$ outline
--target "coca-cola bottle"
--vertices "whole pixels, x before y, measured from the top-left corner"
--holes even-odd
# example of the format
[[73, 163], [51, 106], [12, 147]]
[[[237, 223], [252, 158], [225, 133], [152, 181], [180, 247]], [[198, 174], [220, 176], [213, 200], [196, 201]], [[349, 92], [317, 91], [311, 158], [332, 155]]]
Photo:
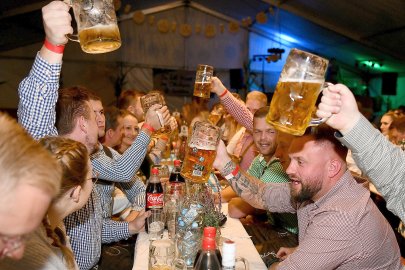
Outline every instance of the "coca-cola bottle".
[[221, 263], [216, 253], [216, 245], [215, 238], [205, 237], [204, 237], [202, 241], [202, 251], [197, 259], [193, 269], [196, 270], [221, 270]]
[[[214, 227], [205, 227], [203, 231], [203, 241], [205, 237], [206, 238], [211, 238], [215, 240], [216, 240], [216, 228]], [[215, 248], [214, 247], [214, 252], [220, 264], [222, 261], [222, 257], [220, 252], [219, 249]], [[198, 262], [200, 256], [203, 251], [203, 249], [199, 249], [196, 255], [196, 257], [194, 262], [194, 266], [196, 266], [197, 260]]]
[[[151, 175], [148, 182], [146, 189], [146, 194], [145, 198], [146, 200], [145, 209], [146, 211], [150, 210], [157, 211], [161, 211], [163, 215], [164, 199], [164, 193], [162, 185], [158, 176], [159, 172], [157, 168], [152, 168]], [[148, 225], [146, 221], [145, 226], [145, 228], [148, 233]]]

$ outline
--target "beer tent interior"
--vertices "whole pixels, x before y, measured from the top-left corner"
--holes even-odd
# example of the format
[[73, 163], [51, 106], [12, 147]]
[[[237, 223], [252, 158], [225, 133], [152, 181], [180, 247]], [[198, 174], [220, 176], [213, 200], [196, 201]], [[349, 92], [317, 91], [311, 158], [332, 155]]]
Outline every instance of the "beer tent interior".
[[[169, 106], [179, 108], [191, 98], [195, 67], [202, 63], [214, 66], [217, 74], [224, 82], [226, 86], [244, 95], [247, 91], [255, 89], [272, 95], [283, 65], [290, 49], [297, 48], [331, 59], [327, 80], [345, 83], [354, 93], [367, 102], [371, 101], [377, 114], [405, 103], [405, 51], [403, 47], [405, 40], [405, 0], [376, 0], [364, 1], [332, 0], [327, 1], [315, 0], [278, 1], [274, 0], [206, 0], [184, 1], [140, 0], [115, 0], [122, 40], [122, 47], [113, 53], [93, 55], [83, 53], [78, 43], [70, 42], [66, 47], [61, 78], [61, 86], [84, 85], [97, 91], [106, 105], [115, 104], [116, 96], [124, 89], [134, 88], [145, 91], [157, 88], [166, 91]], [[15, 110], [18, 103], [17, 88], [20, 81], [28, 72], [44, 38], [40, 8], [49, 1], [18, 0], [3, 0], [0, 4], [1, 9], [0, 16], [0, 109]]]

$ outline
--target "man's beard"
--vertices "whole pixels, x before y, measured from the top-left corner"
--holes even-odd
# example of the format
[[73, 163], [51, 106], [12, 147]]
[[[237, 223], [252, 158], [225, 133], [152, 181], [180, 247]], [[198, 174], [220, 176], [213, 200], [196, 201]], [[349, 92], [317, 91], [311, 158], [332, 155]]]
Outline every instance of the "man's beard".
[[303, 203], [308, 201], [312, 201], [312, 198], [321, 190], [322, 186], [322, 180], [320, 180], [313, 183], [311, 185], [301, 183], [302, 188], [301, 189], [297, 194], [293, 188], [290, 188], [291, 202], [294, 204], [299, 203]]

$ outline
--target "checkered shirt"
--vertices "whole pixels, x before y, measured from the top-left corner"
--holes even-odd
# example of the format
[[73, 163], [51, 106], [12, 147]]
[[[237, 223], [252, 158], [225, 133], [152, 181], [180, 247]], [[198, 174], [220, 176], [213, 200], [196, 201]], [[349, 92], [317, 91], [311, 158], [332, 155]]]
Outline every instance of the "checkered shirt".
[[361, 170], [370, 180], [374, 184], [376, 188], [382, 195], [387, 203], [387, 209], [391, 211], [396, 215], [405, 223], [405, 152], [387, 140], [385, 136], [371, 125], [365, 117], [361, 115], [361, 118], [352, 130], [343, 136], [337, 133], [337, 138], [352, 151], [352, 155], [356, 163]]
[[[56, 117], [55, 108], [58, 96], [59, 80], [61, 68], [61, 64], [49, 64], [38, 55], [28, 76], [20, 83], [18, 91], [20, 99], [18, 110], [18, 116], [20, 124], [26, 129], [31, 136], [37, 139], [47, 136], [58, 136], [55, 124]], [[71, 214], [65, 219], [65, 223], [75, 257], [80, 269], [90, 269], [98, 262], [101, 251], [101, 243], [106, 243], [113, 242], [130, 237], [127, 222], [119, 222], [108, 219], [103, 219], [100, 197], [96, 189], [94, 188], [86, 205], [81, 209]], [[94, 168], [99, 174], [107, 179], [114, 179], [115, 176], [118, 181], [130, 182], [134, 174], [142, 161], [137, 166], [130, 163], [136, 163], [145, 156], [146, 150], [146, 146], [149, 141], [148, 136], [142, 132], [138, 136], [145, 145], [134, 148], [128, 156], [133, 156], [133, 160], [119, 162], [118, 165], [113, 165], [114, 161], [110, 159], [104, 158], [101, 154], [92, 161]]]
[[235, 97], [231, 94], [229, 93], [219, 100], [221, 101], [221, 102], [224, 106], [229, 114], [241, 125], [245, 127], [247, 131], [252, 132], [253, 132], [253, 114], [248, 110], [246, 106]]

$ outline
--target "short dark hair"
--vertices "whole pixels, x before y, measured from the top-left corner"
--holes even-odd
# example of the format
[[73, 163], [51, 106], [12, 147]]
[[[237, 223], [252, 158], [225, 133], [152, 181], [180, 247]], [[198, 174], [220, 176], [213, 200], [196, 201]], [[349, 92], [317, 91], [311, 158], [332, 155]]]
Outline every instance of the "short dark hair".
[[109, 106], [111, 107], [107, 107], [104, 112], [105, 116], [105, 130], [109, 130], [110, 129], [114, 130], [117, 128], [118, 124], [118, 118], [122, 116], [123, 111], [114, 106]]
[[89, 89], [85, 89], [88, 91], [89, 99], [89, 100], [93, 100], [102, 102], [101, 98], [93, 91]]
[[131, 104], [138, 96], [140, 97], [146, 95], [146, 93], [142, 91], [134, 90], [126, 90], [122, 92], [118, 99], [117, 105], [119, 109], [127, 109]]
[[74, 86], [68, 88], [60, 89], [59, 92], [58, 100], [56, 104], [56, 127], [59, 135], [63, 135], [70, 134], [73, 130], [75, 126], [77, 120], [81, 115], [86, 119], [90, 119], [90, 108], [86, 102], [90, 100], [90, 97], [88, 89], [82, 86]]
[[257, 110], [254, 114], [254, 118], [261, 118], [266, 117], [267, 113], [268, 115], [269, 109], [270, 107], [268, 106], [264, 106], [266, 107], [263, 107]]
[[335, 134], [336, 130], [332, 128], [325, 124], [320, 124], [322, 125], [307, 128], [304, 134], [304, 136], [312, 136], [317, 144], [321, 144], [327, 142], [331, 143], [334, 149], [343, 160], [346, 160], [346, 158], [348, 151], [347, 147], [344, 146], [335, 136]]

